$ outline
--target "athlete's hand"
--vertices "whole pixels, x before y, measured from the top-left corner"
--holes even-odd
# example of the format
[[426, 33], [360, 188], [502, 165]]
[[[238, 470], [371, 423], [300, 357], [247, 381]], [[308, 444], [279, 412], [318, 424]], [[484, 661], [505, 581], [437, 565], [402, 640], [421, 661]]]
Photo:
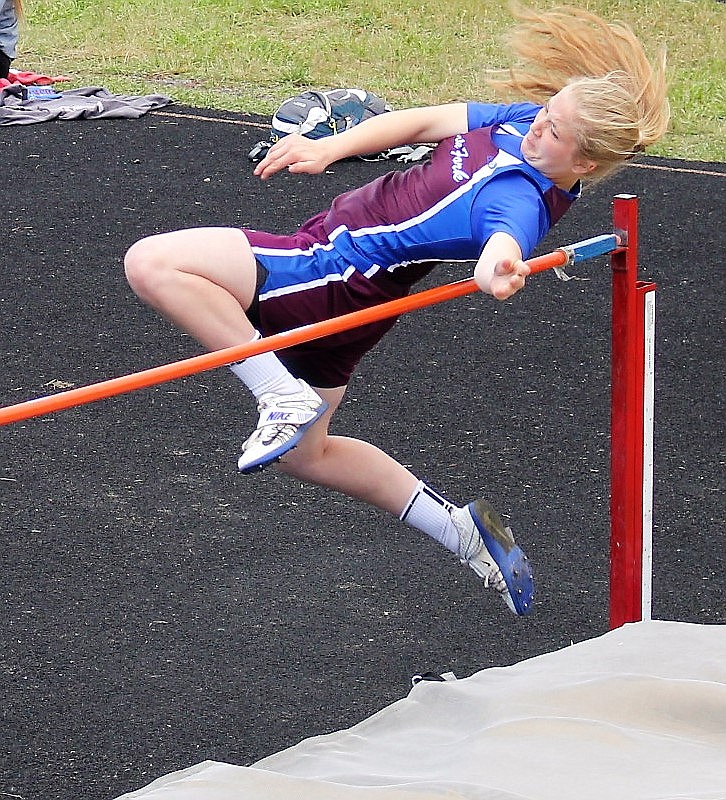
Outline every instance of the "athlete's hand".
[[530, 273], [530, 267], [525, 261], [518, 259], [502, 259], [496, 262], [490, 284], [490, 292], [497, 300], [506, 300], [524, 287], [526, 278]]
[[276, 142], [269, 150], [266, 155], [255, 167], [254, 174], [264, 180], [286, 168], [292, 173], [320, 174], [332, 161], [327, 154], [327, 148], [325, 139], [312, 140], [298, 134], [289, 134]]

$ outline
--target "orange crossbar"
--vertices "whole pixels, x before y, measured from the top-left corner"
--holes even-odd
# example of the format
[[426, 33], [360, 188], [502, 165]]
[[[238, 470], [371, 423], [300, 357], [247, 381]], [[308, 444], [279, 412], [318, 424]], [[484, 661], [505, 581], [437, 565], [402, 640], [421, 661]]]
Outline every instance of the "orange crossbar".
[[[475, 292], [478, 288], [473, 277], [420, 292], [395, 300], [243, 344], [219, 350], [111, 379], [0, 408], [0, 426], [88, 403], [166, 382], [233, 363], [258, 354], [288, 348], [301, 343], [334, 334]], [[531, 274], [566, 265], [570, 259], [564, 248], [530, 259], [526, 263], [530, 266]]]

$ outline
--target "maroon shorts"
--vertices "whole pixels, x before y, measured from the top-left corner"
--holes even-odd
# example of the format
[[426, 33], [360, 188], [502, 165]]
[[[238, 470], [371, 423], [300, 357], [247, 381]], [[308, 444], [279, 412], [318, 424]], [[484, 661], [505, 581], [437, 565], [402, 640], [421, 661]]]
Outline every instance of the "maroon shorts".
[[[322, 225], [325, 213], [308, 220], [295, 235], [284, 236], [249, 230], [244, 231], [257, 258], [260, 275], [257, 297], [248, 315], [264, 337], [370, 307], [407, 295], [413, 283], [429, 272], [435, 266], [418, 264], [412, 269], [398, 269], [394, 275], [380, 268], [368, 276], [345, 261], [330, 243]], [[393, 317], [280, 350], [277, 355], [294, 375], [319, 388], [332, 388], [346, 385], [359, 361], [389, 331], [397, 319]]]

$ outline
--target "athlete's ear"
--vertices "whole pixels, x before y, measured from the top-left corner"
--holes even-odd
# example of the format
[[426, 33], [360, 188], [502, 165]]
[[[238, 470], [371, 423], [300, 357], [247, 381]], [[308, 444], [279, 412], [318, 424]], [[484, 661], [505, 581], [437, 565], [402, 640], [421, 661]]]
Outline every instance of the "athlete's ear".
[[597, 167], [597, 162], [590, 160], [581, 159], [574, 162], [572, 168], [574, 173], [582, 176], [586, 176], [592, 173]]

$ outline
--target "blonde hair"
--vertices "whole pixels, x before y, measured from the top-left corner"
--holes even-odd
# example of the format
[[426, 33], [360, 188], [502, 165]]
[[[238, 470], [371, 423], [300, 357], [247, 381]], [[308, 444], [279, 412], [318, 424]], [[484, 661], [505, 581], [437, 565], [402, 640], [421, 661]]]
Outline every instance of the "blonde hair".
[[653, 63], [648, 58], [642, 45], [630, 28], [622, 23], [608, 23], [593, 13], [574, 7], [560, 7], [541, 12], [515, 5], [512, 13], [521, 22], [510, 32], [509, 45], [519, 59], [506, 77], [487, 81], [498, 91], [514, 92], [534, 102], [545, 102], [567, 85], [574, 96], [577, 119], [572, 122], [580, 154], [598, 165], [588, 179], [601, 179], [615, 171], [628, 159], [662, 137], [667, 130], [670, 114], [667, 92], [665, 50], [661, 51]]
[[14, 0], [14, 7], [16, 14], [18, 17], [22, 17], [23, 15], [22, 0]]

